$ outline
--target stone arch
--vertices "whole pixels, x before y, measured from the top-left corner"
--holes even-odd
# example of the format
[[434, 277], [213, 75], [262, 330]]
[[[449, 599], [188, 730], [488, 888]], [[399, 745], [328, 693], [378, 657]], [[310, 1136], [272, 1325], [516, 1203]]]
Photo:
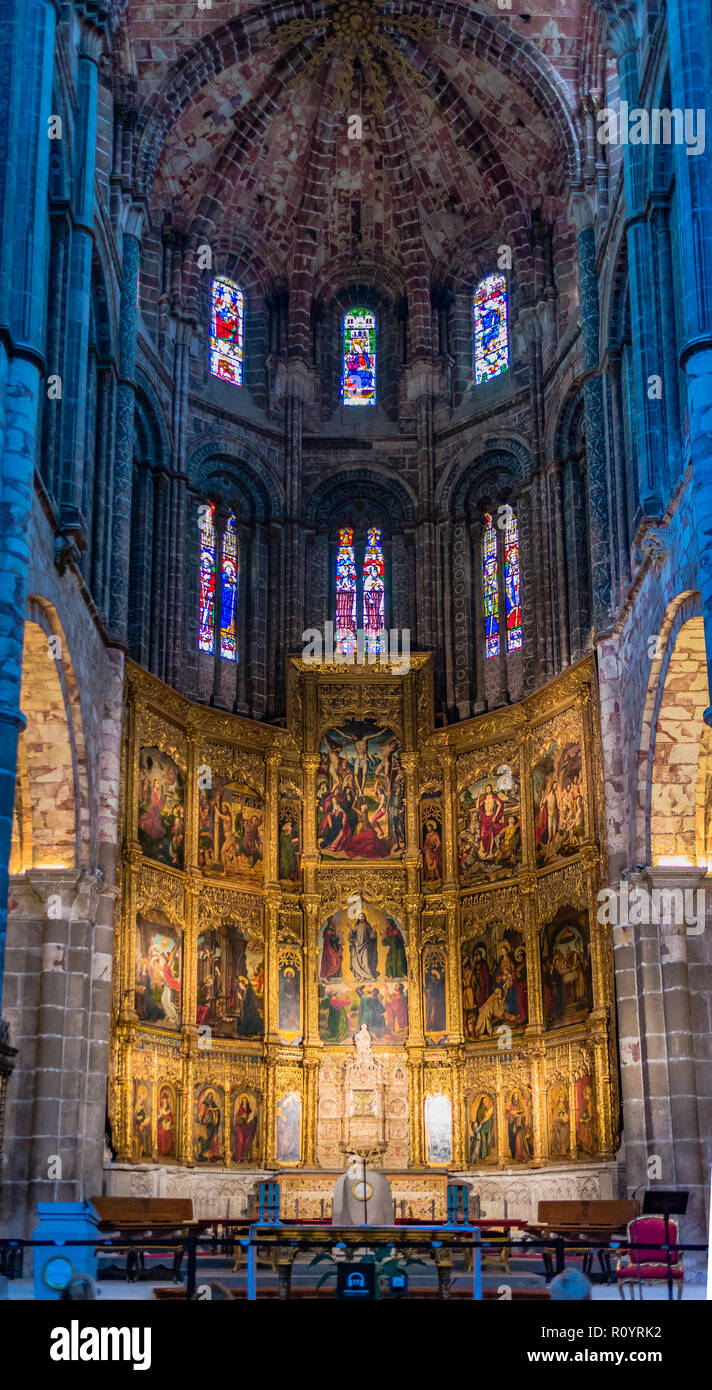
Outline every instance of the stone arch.
[[273, 476], [265, 459], [257, 453], [242, 447], [231, 447], [223, 441], [209, 441], [194, 452], [188, 460], [187, 471], [191, 487], [201, 499], [212, 489], [217, 490], [227, 503], [234, 501], [238, 492], [248, 501], [251, 521], [279, 520], [283, 515], [284, 499], [280, 484]]
[[696, 592], [690, 590], [676, 597], [668, 607], [660, 631], [650, 673], [643, 713], [639, 751], [636, 817], [636, 850], [638, 863], [695, 864], [699, 846], [699, 783], [701, 758], [706, 746], [703, 715], [709, 701], [700, 598]]
[[78, 692], [67, 641], [54, 609], [44, 600], [35, 596], [29, 599], [24, 641], [20, 706], [27, 723], [19, 738], [17, 793], [13, 830], [13, 873], [33, 868], [71, 868], [87, 861], [89, 848], [89, 805], [86, 755]]

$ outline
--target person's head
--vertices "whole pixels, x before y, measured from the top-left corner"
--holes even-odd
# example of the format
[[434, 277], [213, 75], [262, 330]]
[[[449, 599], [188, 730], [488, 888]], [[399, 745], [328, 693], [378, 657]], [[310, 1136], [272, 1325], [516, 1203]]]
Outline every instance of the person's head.
[[552, 1300], [559, 1301], [582, 1301], [591, 1299], [592, 1287], [591, 1282], [585, 1274], [573, 1268], [568, 1268], [553, 1278], [549, 1286], [549, 1295]]
[[89, 1278], [81, 1275], [75, 1275], [68, 1282], [62, 1290], [60, 1296], [60, 1301], [69, 1301], [80, 1300], [85, 1301], [95, 1299], [96, 1296], [93, 1281]]

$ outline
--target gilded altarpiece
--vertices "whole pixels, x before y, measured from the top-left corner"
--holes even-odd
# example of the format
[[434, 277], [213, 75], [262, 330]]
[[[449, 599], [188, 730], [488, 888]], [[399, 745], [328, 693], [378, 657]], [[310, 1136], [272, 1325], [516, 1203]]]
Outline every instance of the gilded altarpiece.
[[[395, 1173], [506, 1169], [609, 1159], [617, 1148], [619, 1127], [610, 933], [597, 919], [597, 894], [604, 883], [603, 796], [594, 665], [585, 660], [525, 701], [459, 724], [434, 728], [430, 656], [418, 652], [404, 675], [383, 662], [330, 664], [287, 659], [287, 728], [265, 725], [188, 702], [130, 664], [122, 773], [123, 828], [120, 927], [116, 937], [110, 1101], [113, 1141], [121, 1161], [230, 1169], [341, 1170], [353, 1131], [373, 1116], [382, 1135], [380, 1163]], [[366, 1028], [373, 1054], [373, 1086], [354, 1082], [354, 1036]]]

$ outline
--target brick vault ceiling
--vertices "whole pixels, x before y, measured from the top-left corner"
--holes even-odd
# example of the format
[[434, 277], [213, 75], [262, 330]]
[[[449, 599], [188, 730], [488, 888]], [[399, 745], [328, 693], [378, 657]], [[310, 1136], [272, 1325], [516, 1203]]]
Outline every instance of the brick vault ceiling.
[[[511, 2], [520, 12], [500, 12], [494, 0], [477, 9], [464, 0], [370, 0], [408, 69], [386, 69], [387, 93], [382, 113], [375, 110], [363, 67], [356, 64], [346, 99], [333, 102], [340, 61], [322, 40], [332, 6], [321, 2], [238, 6], [233, 0], [213, 0], [210, 10], [169, 0], [128, 0], [114, 44], [114, 65], [138, 106], [137, 177], [157, 219], [169, 217], [180, 229], [199, 232], [261, 265], [266, 279], [277, 279], [308, 258], [313, 277], [336, 265], [382, 265], [405, 277], [414, 260], [431, 279], [447, 273], [483, 245], [518, 240], [536, 205], [554, 222], [563, 217], [567, 180], [580, 176], [583, 96], [602, 84], [597, 16], [589, 0], [539, 0]], [[420, 41], [400, 31], [420, 15], [437, 22], [437, 35]], [[302, 42], [286, 43], [278, 31], [293, 20], [307, 18], [314, 26]], [[362, 139], [349, 139], [349, 115], [362, 118]]]

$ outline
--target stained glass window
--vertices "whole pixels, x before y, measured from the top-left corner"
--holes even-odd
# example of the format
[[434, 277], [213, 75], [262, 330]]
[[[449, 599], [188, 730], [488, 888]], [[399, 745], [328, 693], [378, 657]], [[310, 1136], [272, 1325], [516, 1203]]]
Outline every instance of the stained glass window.
[[239, 287], [228, 279], [217, 278], [212, 281], [211, 333], [210, 340], [210, 373], [237, 385], [243, 385], [244, 339], [244, 296]]
[[485, 628], [485, 658], [498, 656], [500, 649], [497, 575], [497, 536], [492, 517], [486, 514], [486, 526], [483, 536], [483, 553], [482, 557], [483, 573], [483, 593]]
[[344, 654], [354, 654], [356, 647], [356, 626], [357, 580], [353, 541], [353, 528], [344, 526], [339, 532], [339, 546], [336, 563], [336, 603], [335, 650]]
[[199, 626], [199, 651], [213, 653], [214, 647], [215, 556], [214, 506], [210, 504], [202, 509], [200, 531]]
[[236, 517], [230, 514], [223, 537], [222, 546], [221, 627], [221, 657], [234, 662], [237, 658], [236, 615], [237, 601], [237, 548]]
[[376, 405], [376, 315], [364, 307], [354, 307], [345, 314], [343, 329], [343, 351], [341, 389], [342, 403], [346, 406]]
[[365, 635], [365, 652], [381, 653], [383, 644], [382, 633], [385, 627], [385, 584], [384, 579], [385, 567], [382, 543], [382, 533], [380, 529], [373, 527], [367, 530], [367, 545], [363, 562], [363, 624]]
[[474, 331], [475, 381], [478, 385], [497, 376], [507, 369], [509, 361], [508, 348], [507, 291], [505, 276], [494, 273], [484, 278], [477, 287], [473, 299]]
[[518, 527], [515, 512], [508, 506], [504, 540], [505, 586], [507, 643], [507, 651], [511, 651], [522, 647], [522, 626]]

